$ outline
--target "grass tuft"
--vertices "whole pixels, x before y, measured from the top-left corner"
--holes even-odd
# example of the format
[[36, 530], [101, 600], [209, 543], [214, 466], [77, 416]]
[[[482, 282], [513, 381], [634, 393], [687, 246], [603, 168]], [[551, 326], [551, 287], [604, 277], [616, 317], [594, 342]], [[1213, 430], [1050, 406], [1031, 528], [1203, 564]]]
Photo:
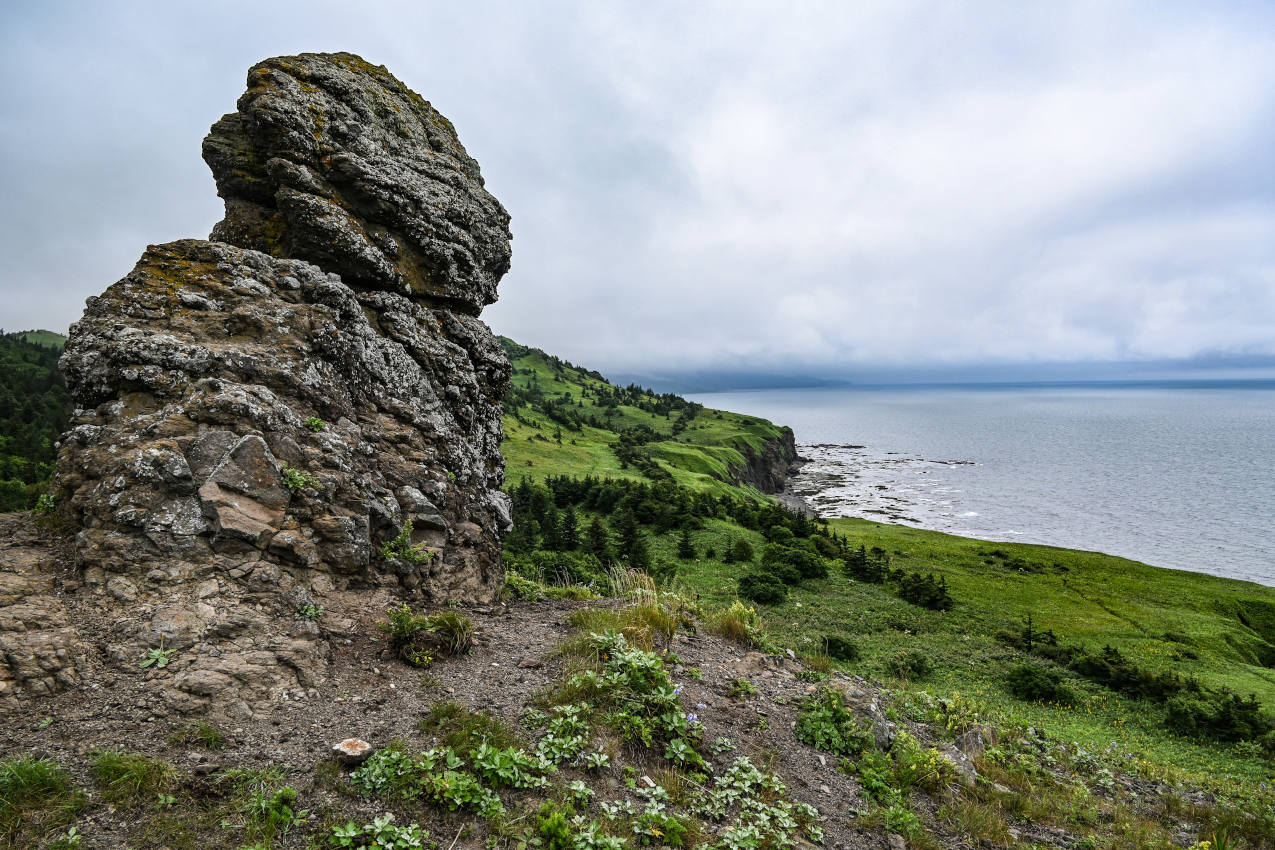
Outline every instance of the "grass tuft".
[[141, 754], [110, 750], [97, 750], [91, 756], [91, 774], [108, 802], [130, 804], [142, 801], [153, 802], [160, 793], [168, 793], [175, 787], [178, 777], [177, 771], [170, 764]]
[[0, 762], [0, 838], [9, 846], [24, 846], [19, 840], [24, 835], [35, 838], [72, 821], [85, 805], [84, 796], [74, 788], [66, 772], [55, 762], [49, 759], [27, 756]]

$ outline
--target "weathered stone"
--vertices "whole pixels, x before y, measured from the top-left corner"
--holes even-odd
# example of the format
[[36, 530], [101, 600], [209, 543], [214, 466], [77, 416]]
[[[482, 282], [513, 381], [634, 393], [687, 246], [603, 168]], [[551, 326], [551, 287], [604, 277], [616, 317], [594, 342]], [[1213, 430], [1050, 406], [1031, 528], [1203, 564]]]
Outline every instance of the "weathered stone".
[[[318, 593], [334, 624], [368, 609], [360, 595], [376, 594], [376, 607], [395, 603], [391, 594], [482, 603], [496, 598], [503, 583], [498, 534], [510, 527], [501, 442], [501, 403], [511, 372], [502, 347], [478, 316], [510, 263], [508, 214], [485, 189], [478, 166], [462, 149], [449, 122], [385, 71], [347, 53], [270, 59], [252, 68], [239, 111], [216, 122], [203, 147], [228, 211], [210, 241], [185, 240], [147, 248], [133, 271], [88, 303], [69, 336], [61, 364], [78, 408], [61, 445], [54, 483], [63, 520], [77, 529], [73, 558], [82, 571], [82, 594], [130, 606], [128, 625], [102, 651], [124, 670], [136, 670], [138, 658], [159, 645], [178, 651], [158, 690], [171, 708], [248, 717], [323, 677], [330, 654], [323, 629], [293, 617], [299, 599]], [[61, 602], [51, 602], [30, 622], [9, 614], [32, 604], [25, 590], [0, 620], [0, 697], [48, 692], [80, 677], [75, 627]], [[413, 543], [434, 554], [426, 565], [384, 560], [379, 553], [411, 520]]]
[[226, 205], [226, 215], [211, 238], [281, 256], [305, 259], [340, 275], [348, 285], [433, 298], [474, 315], [496, 299], [496, 285], [510, 265], [508, 213], [485, 189], [478, 164], [466, 153], [449, 121], [385, 70], [348, 53], [276, 57], [257, 64], [248, 72], [248, 89], [238, 102], [238, 111], [220, 119], [205, 140], [203, 151]]

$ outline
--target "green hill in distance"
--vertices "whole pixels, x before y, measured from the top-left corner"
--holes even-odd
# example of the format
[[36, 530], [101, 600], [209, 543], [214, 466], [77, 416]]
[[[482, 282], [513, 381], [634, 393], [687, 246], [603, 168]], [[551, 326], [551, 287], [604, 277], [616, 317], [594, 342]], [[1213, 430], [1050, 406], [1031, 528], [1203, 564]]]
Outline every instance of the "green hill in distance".
[[631, 480], [670, 480], [696, 490], [717, 493], [763, 498], [757, 487], [776, 466], [779, 478], [794, 457], [791, 431], [753, 416], [708, 409], [671, 393], [659, 394], [632, 384], [622, 387], [610, 383], [600, 374], [502, 337], [501, 341], [514, 367], [511, 391], [506, 399], [504, 452], [509, 482], [516, 483], [524, 477], [536, 482], [553, 475], [610, 477]]
[[65, 345], [67, 337], [63, 334], [47, 330], [29, 330], [16, 332], [7, 335], [19, 338], [26, 342], [36, 345], [52, 347], [61, 350]]

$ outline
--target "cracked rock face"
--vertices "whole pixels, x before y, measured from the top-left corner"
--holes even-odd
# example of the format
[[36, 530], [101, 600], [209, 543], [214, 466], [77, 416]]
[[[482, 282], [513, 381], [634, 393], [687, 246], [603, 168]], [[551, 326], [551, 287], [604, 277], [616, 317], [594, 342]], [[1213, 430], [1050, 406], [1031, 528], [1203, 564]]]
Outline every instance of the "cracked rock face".
[[509, 214], [485, 189], [477, 163], [464, 151], [450, 122], [386, 71], [348, 53], [275, 57], [253, 66], [237, 111], [219, 120], [203, 143], [203, 153], [226, 205], [226, 218], [213, 229], [213, 239], [283, 257], [305, 259], [341, 276], [349, 286], [428, 298], [474, 315], [496, 299], [496, 285], [510, 266]]
[[[106, 652], [122, 658], [160, 644], [180, 650], [166, 698], [176, 710], [201, 711], [229, 705], [242, 716], [257, 702], [321, 680], [330, 651], [323, 629], [294, 617], [294, 609], [319, 605], [350, 620], [383, 613], [359, 609], [369, 600], [490, 601], [503, 586], [498, 535], [509, 526], [499, 416], [511, 369], [497, 340], [477, 316], [509, 264], [508, 214], [484, 189], [478, 167], [460, 145], [449, 122], [385, 71], [347, 53], [270, 59], [252, 68], [239, 111], [216, 122], [203, 148], [228, 208], [211, 241], [187, 240], [148, 247], [131, 273], [88, 302], [83, 318], [72, 327], [62, 364], [78, 408], [61, 445], [55, 484], [62, 521], [76, 529], [74, 549], [85, 592], [127, 612], [125, 642]], [[38, 681], [45, 690], [61, 686], [55, 675]]]

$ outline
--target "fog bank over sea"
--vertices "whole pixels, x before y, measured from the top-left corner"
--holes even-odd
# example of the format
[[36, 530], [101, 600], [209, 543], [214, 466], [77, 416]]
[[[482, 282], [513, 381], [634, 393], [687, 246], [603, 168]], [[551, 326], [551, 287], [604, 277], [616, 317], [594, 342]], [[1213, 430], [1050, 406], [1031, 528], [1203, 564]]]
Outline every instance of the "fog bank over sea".
[[1176, 382], [1132, 383], [990, 384], [773, 389], [699, 394], [692, 397], [707, 406], [757, 415], [793, 427], [801, 454], [811, 460], [792, 483], [824, 516], [857, 516], [986, 539], [1038, 543], [1106, 552], [1156, 565], [1249, 580], [1275, 587], [1275, 384], [1268, 382]]

